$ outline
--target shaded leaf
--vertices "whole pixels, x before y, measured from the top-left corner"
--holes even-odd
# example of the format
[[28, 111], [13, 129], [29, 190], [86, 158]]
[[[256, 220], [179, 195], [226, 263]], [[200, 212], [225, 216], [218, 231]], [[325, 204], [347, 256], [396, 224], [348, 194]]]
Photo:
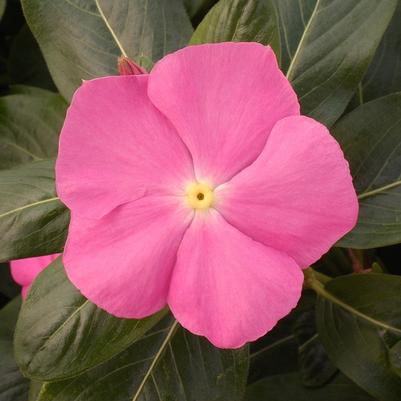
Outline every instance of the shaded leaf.
[[313, 310], [315, 305], [315, 294], [311, 291], [303, 291], [301, 298], [296, 308], [287, 316], [280, 320], [276, 326], [264, 336], [251, 344], [250, 363], [250, 369], [248, 383], [251, 383], [267, 376], [292, 372], [298, 370], [298, 363], [299, 343], [304, 343], [298, 338], [298, 334], [295, 329], [298, 321], [303, 316]]
[[401, 275], [401, 244], [393, 245], [376, 249], [377, 255], [379, 259], [378, 261], [383, 272], [387, 272], [391, 274]]
[[143, 64], [143, 60], [149, 60], [153, 63], [163, 57], [163, 56], [187, 45], [193, 31], [190, 21], [183, 5], [182, 0], [170, 0], [166, 2], [162, 0], [127, 0], [116, 2], [105, 0], [98, 0], [98, 9], [102, 11], [103, 17], [108, 23], [120, 42], [122, 48], [128, 56], [139, 62], [145, 67], [149, 67]]
[[163, 321], [129, 348], [106, 363], [71, 380], [44, 384], [37, 401], [96, 401], [110, 400], [117, 401], [169, 400], [180, 401], [240, 401], [244, 394], [247, 371], [247, 348], [236, 350], [219, 350], [204, 339], [193, 335], [182, 329], [171, 316], [167, 316]]
[[184, 0], [184, 5], [187, 11], [187, 12], [191, 19], [196, 19], [203, 15], [206, 11], [215, 4], [218, 0]]
[[6, 0], [0, 0], [0, 20], [3, 16], [6, 8]]
[[88, 369], [110, 359], [125, 349], [139, 338], [159, 321], [166, 311], [161, 312], [148, 318], [140, 320], [130, 319], [119, 319], [107, 313], [83, 297], [67, 278], [62, 264], [61, 256], [44, 271], [36, 279], [22, 308], [16, 329], [15, 340], [16, 357], [19, 365], [26, 376], [38, 380], [55, 380], [75, 376]]
[[37, 381], [31, 380], [29, 388], [29, 394], [28, 401], [37, 401], [39, 395], [42, 388], [43, 383]]
[[6, 296], [10, 299], [16, 297], [20, 292], [20, 287], [16, 284], [11, 275], [10, 269], [8, 265], [9, 264], [1, 263], [0, 266], [0, 293], [4, 294]]
[[117, 74], [117, 58], [121, 55], [127, 55], [146, 67], [164, 55], [185, 45], [193, 31], [182, 0], [172, 0], [168, 2], [161, 0], [121, 0], [117, 2], [106, 0], [22, 0], [23, 9], [28, 23], [42, 51], [54, 81], [62, 95], [68, 100], [84, 79]]
[[325, 287], [318, 290], [319, 296], [317, 307], [317, 326], [320, 337], [331, 359], [340, 369], [344, 373], [373, 396], [383, 401], [398, 401], [401, 393], [401, 375], [389, 361], [389, 337], [392, 345], [401, 339], [401, 277], [383, 274], [370, 273], [339, 277], [328, 282]]
[[1, 39], [7, 40], [12, 36], [16, 35], [22, 27], [24, 23], [24, 17], [22, 11], [20, 2], [17, 0], [5, 0], [6, 5], [1, 21], [0, 27], [0, 31], [2, 34]]
[[333, 133], [340, 144], [350, 165], [355, 187], [359, 196], [360, 207], [357, 226], [338, 243], [342, 246], [357, 248], [370, 248], [388, 245], [401, 242], [401, 117], [401, 94], [393, 94], [362, 105], [341, 119], [334, 127]]
[[294, 327], [294, 331], [299, 344], [298, 349], [299, 372], [302, 384], [309, 387], [318, 387], [323, 385], [329, 381], [338, 371], [336, 367], [330, 361], [317, 332], [315, 322], [315, 311], [313, 307], [312, 309], [306, 311], [298, 317]]
[[303, 387], [301, 381], [296, 373], [282, 375], [272, 376], [250, 385], [247, 390], [245, 401], [300, 401], [375, 401], [372, 397], [356, 386], [353, 382], [342, 375], [337, 375], [334, 380], [325, 386], [320, 388], [307, 388]]
[[251, 344], [249, 382], [252, 383], [266, 376], [291, 372], [296, 371], [298, 366], [297, 361], [298, 344], [295, 335], [292, 331], [293, 318], [283, 318], [273, 330], [262, 338]]
[[20, 297], [17, 297], [3, 308], [0, 311], [0, 357], [0, 401], [26, 401], [28, 396], [28, 390], [29, 382], [22, 376], [14, 359], [13, 350], [13, 337], [14, 327], [17, 319], [18, 313], [21, 303]]
[[[297, 1], [288, 0], [276, 1], [280, 22], [285, 25], [281, 28], [282, 35], [281, 40], [291, 60], [286, 74], [292, 83], [301, 103], [302, 112], [330, 126], [340, 117], [353, 95], [369, 64], [394, 12], [397, 0], [378, 1], [374, 0], [357, 0], [353, 1], [333, 0], [315, 0], [311, 11], [312, 1], [303, 2], [300, 7]], [[293, 49], [298, 41], [295, 53]], [[301, 36], [300, 30], [304, 26]], [[295, 20], [295, 24], [290, 23]]]
[[279, 27], [281, 54], [281, 60], [280, 65], [282, 70], [286, 72], [295, 54], [303, 33], [310, 18], [316, 4], [316, 0], [303, 0], [299, 1], [287, 0], [273, 0], [277, 11]]
[[390, 24], [386, 31], [375, 55], [363, 80], [361, 90], [362, 102], [366, 102], [385, 95], [399, 91], [401, 91], [401, 26], [400, 22], [401, 18], [401, 2], [398, 1], [398, 5]]
[[33, 86], [51, 90], [56, 90], [55, 86], [53, 82], [42, 54], [36, 41], [26, 23], [15, 37], [11, 45], [8, 63], [8, 73], [10, 77], [11, 84], [20, 84]]
[[350, 258], [349, 253], [345, 249], [333, 247], [330, 251], [323, 255], [313, 266], [314, 269], [322, 273], [334, 277], [341, 275], [353, 273], [352, 266], [352, 262]]
[[267, 45], [271, 45], [279, 58], [280, 49], [278, 28], [275, 10], [273, 4], [270, 0], [220, 0], [209, 12], [197, 28], [191, 39], [191, 44], [210, 43], [232, 41], [236, 42], [240, 41], [257, 42]]
[[65, 207], [59, 200], [55, 192], [54, 173], [54, 160], [46, 160], [29, 163], [12, 169], [0, 170], [0, 234], [1, 238], [0, 261], [5, 261], [27, 257], [50, 254], [60, 252], [64, 246], [69, 218], [69, 213]]
[[7, 96], [0, 97], [0, 168], [9, 168], [19, 164], [30, 162], [57, 156], [59, 132], [63, 123], [67, 105], [60, 95], [41, 89], [30, 87], [23, 87], [21, 86], [17, 88], [15, 93]]

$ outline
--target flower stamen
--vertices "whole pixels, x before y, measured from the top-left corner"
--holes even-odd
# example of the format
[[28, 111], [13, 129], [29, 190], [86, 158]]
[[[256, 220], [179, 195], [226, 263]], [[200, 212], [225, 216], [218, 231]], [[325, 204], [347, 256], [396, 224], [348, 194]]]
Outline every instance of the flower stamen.
[[214, 199], [214, 195], [213, 190], [208, 184], [195, 182], [191, 184], [187, 187], [186, 194], [186, 199], [190, 207], [194, 209], [207, 209], [211, 207]]

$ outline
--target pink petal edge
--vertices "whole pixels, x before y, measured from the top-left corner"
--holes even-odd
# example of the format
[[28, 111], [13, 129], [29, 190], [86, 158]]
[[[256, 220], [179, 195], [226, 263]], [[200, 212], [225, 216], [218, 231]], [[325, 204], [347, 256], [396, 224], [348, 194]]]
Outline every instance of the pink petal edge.
[[44, 270], [47, 266], [57, 258], [61, 254], [51, 254], [53, 255], [48, 255], [36, 257], [14, 260], [10, 262], [11, 274], [15, 282], [22, 286], [22, 298], [25, 299], [31, 285], [39, 273]]
[[337, 142], [323, 125], [312, 119], [305, 116], [286, 117], [275, 125], [264, 149], [259, 158], [230, 181], [216, 189], [216, 207], [228, 222], [250, 237], [266, 245], [290, 255], [304, 269], [317, 260], [330, 249], [332, 245], [355, 226], [358, 213], [358, 202], [348, 164]]
[[155, 65], [150, 74], [148, 92], [150, 99], [167, 117], [173, 124], [190, 151], [193, 158], [197, 179], [215, 185], [224, 182], [255, 160], [262, 150], [274, 124], [283, 117], [291, 115], [299, 115], [299, 105], [297, 97], [290, 84], [279, 68], [274, 53], [270, 47], [255, 43], [229, 43], [224, 43], [190, 46], [166, 56]]
[[187, 149], [168, 120], [153, 106], [147, 95], [148, 75], [128, 75], [100, 78], [85, 82], [75, 93], [67, 114], [60, 138], [59, 154], [56, 165], [56, 177], [57, 191], [62, 201], [77, 215], [92, 218], [100, 218], [119, 205], [132, 201], [145, 195], [171, 194], [182, 194], [186, 183], [194, 179], [192, 160]]
[[85, 297], [109, 313], [121, 318], [142, 318], [157, 312], [165, 306], [170, 279], [178, 248], [184, 233], [193, 216], [193, 212], [185, 206], [181, 198], [165, 196], [150, 196], [118, 207], [101, 219], [94, 220], [72, 215], [68, 238], [63, 257], [66, 273], [71, 281]]
[[205, 336], [218, 348], [237, 348], [260, 337], [273, 328], [280, 319], [285, 316], [296, 306], [301, 294], [303, 279], [302, 272], [293, 259], [282, 253], [252, 240], [227, 223], [217, 212], [212, 209], [204, 214], [197, 214], [186, 232], [179, 249], [168, 296], [168, 303], [172, 312], [180, 324], [195, 334]]

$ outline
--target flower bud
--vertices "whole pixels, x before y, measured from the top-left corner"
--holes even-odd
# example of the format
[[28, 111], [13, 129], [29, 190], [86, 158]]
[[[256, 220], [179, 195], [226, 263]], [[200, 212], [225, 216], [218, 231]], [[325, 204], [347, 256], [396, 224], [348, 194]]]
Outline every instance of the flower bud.
[[134, 75], [145, 74], [148, 72], [138, 65], [132, 60], [127, 57], [123, 56], [120, 56], [118, 60], [118, 70], [120, 75]]

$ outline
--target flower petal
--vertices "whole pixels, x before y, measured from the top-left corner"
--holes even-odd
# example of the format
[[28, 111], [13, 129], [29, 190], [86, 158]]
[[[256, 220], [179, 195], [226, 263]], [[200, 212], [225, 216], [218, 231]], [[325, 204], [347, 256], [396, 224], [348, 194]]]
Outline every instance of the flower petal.
[[90, 219], [77, 217], [73, 213], [63, 260], [68, 277], [84, 296], [101, 308], [114, 315], [127, 318], [142, 318], [159, 310], [165, 306], [172, 268], [175, 262], [177, 250], [185, 230], [192, 218], [193, 213], [184, 203], [183, 198], [164, 196], [150, 196], [118, 207], [101, 219]]
[[30, 285], [28, 286], [22, 286], [21, 292], [21, 296], [24, 301], [28, 295], [30, 287]]
[[185, 183], [193, 180], [193, 168], [190, 154], [170, 123], [152, 104], [147, 95], [147, 87], [148, 75], [106, 77], [85, 82], [75, 93], [61, 133], [59, 153], [56, 168], [58, 193], [63, 201], [74, 212], [89, 217], [101, 217], [118, 205], [134, 200], [144, 195], [163, 193], [175, 194], [184, 190]]
[[294, 258], [300, 266], [306, 267], [321, 257], [337, 240], [354, 227], [358, 212], [358, 203], [348, 165], [338, 144], [323, 125], [307, 117], [289, 117], [279, 121], [273, 129], [265, 148], [258, 159], [229, 182], [216, 189], [216, 207], [230, 223], [252, 238], [266, 245], [282, 251]]
[[28, 294], [31, 285], [36, 278], [38, 274], [46, 268], [52, 262], [61, 254], [51, 254], [53, 255], [48, 255], [36, 257], [14, 260], [10, 262], [11, 274], [15, 282], [22, 286], [21, 293], [23, 299], [25, 299]]
[[42, 271], [52, 262], [60, 255], [58, 254], [27, 258], [22, 259], [14, 260], [10, 262], [11, 274], [15, 282], [23, 286], [29, 286], [35, 279], [38, 274]]
[[237, 348], [248, 342], [258, 338], [274, 327], [277, 322], [295, 307], [300, 297], [303, 280], [302, 271], [291, 258], [280, 252], [252, 240], [227, 223], [215, 210], [211, 209], [209, 213], [197, 215], [188, 229], [180, 246], [168, 296], [168, 303], [174, 315], [183, 326], [195, 334], [206, 336], [215, 345], [222, 348]]
[[155, 65], [150, 75], [148, 93], [152, 101], [167, 117], [174, 125], [193, 156], [197, 178], [201, 181], [207, 181], [214, 185], [224, 182], [253, 161], [260, 153], [273, 126], [277, 121], [286, 116], [299, 114], [299, 106], [296, 95], [288, 81], [279, 69], [272, 49], [256, 43], [221, 43], [187, 47], [167, 56]]

